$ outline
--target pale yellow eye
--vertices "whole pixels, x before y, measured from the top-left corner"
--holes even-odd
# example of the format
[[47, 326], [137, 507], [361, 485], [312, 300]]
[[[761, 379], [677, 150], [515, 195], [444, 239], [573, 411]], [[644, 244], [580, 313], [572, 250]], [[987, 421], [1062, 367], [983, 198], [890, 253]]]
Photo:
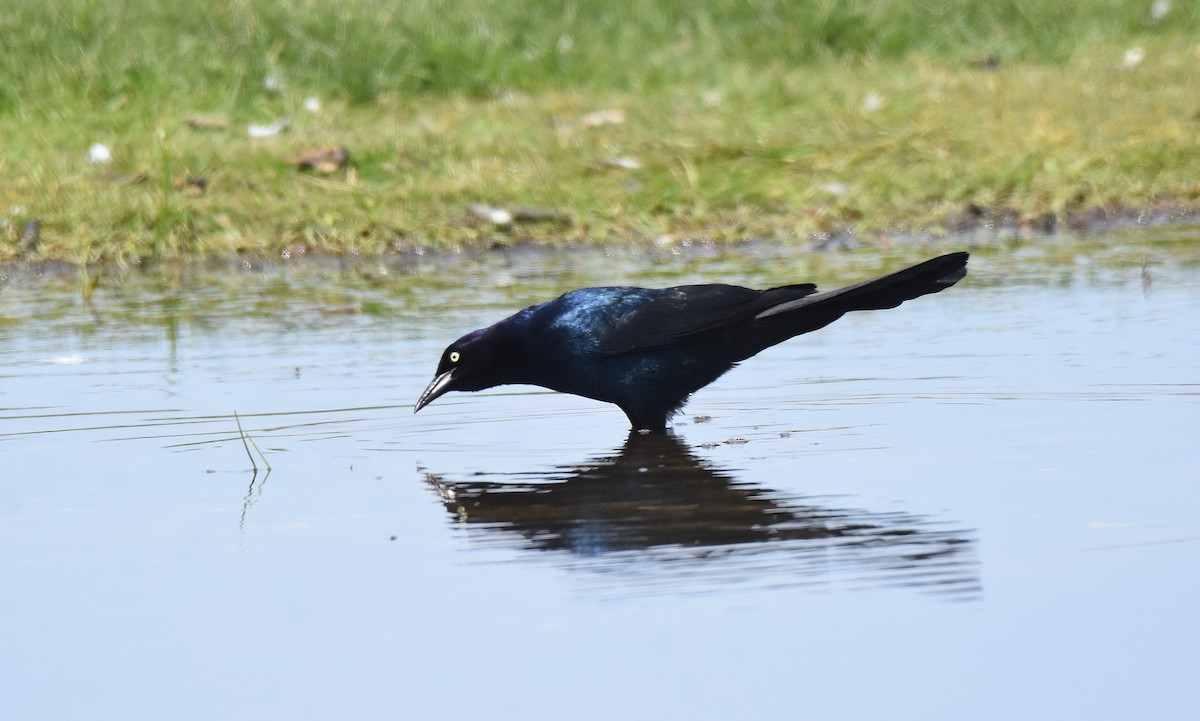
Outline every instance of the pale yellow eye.
[[449, 361], [452, 363], [458, 363], [461, 357], [459, 351], [451, 351], [449, 355]]

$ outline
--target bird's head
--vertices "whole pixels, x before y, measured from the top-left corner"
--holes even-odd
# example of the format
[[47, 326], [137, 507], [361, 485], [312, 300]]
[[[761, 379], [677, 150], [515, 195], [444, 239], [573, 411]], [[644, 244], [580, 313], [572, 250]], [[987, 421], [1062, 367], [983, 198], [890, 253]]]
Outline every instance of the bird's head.
[[477, 391], [512, 381], [504, 377], [504, 370], [510, 363], [498, 341], [495, 327], [473, 331], [448, 346], [443, 352], [433, 379], [419, 397], [414, 407], [414, 413], [449, 391]]

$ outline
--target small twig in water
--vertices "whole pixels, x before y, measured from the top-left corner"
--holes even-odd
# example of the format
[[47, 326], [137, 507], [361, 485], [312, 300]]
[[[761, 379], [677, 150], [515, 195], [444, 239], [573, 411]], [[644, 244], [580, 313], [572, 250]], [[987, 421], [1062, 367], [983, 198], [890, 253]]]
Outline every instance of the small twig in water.
[[243, 504], [242, 513], [239, 522], [239, 530], [244, 532], [247, 513], [249, 508], [254, 502], [254, 491], [259, 469], [250, 450], [251, 445], [266, 465], [266, 473], [258, 483], [258, 492], [261, 496], [263, 486], [273, 469], [265, 455], [257, 445], [253, 437], [246, 433], [241, 425], [239, 416], [235, 410], [234, 415], [242, 442], [252, 465], [252, 475]]
[[[235, 419], [243, 445], [251, 462], [253, 471], [257, 474], [258, 467], [247, 443], [248, 436], [244, 431], [240, 423], [240, 419], [236, 411], [234, 413]], [[258, 450], [256, 444], [254, 449]], [[261, 457], [261, 451], [259, 451]]]
[[266, 467], [268, 474], [272, 469], [271, 465], [265, 455], [257, 445], [256, 441], [254, 440], [252, 436], [247, 435], [246, 437], [257, 452]]

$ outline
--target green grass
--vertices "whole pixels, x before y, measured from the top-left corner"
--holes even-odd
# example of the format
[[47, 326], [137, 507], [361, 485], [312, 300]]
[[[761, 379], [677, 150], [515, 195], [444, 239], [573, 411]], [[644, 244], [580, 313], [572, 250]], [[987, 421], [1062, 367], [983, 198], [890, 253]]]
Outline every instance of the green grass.
[[[81, 262], [244, 253], [380, 252], [409, 247], [451, 248], [492, 243], [640, 243], [666, 237], [806, 237], [809, 233], [854, 228], [863, 238], [898, 229], [938, 230], [946, 216], [967, 206], [1008, 207], [1027, 218], [1079, 208], [1194, 205], [1200, 195], [1200, 11], [1179, 1], [1161, 22], [1149, 23], [1150, 2], [1005, 0], [943, 3], [759, 0], [578, 2], [397, 2], [393, 0], [175, 3], [11, 0], [0, 11], [0, 133], [0, 258], [57, 258]], [[336, 143], [351, 150], [354, 167], [325, 178], [299, 171], [287, 160], [306, 148]], [[495, 226], [468, 213], [471, 203], [552, 209], [564, 220]], [[224, 114], [229, 129], [198, 133], [183, 122], [192, 113]], [[247, 138], [246, 127], [289, 116], [289, 133], [266, 139]], [[17, 249], [25, 221], [42, 221], [42, 240], [34, 249]], [[208, 179], [208, 192], [194, 197], [172, 183], [188, 174]], [[85, 162], [94, 141], [111, 146], [115, 160], [103, 167]], [[589, 112], [621, 110], [625, 122], [585, 127]], [[1145, 51], [1140, 65], [1123, 68], [1122, 57], [1133, 46]], [[615, 157], [635, 159], [642, 167], [630, 171], [600, 162]], [[302, 108], [310, 95], [323, 103], [317, 114]], [[264, 87], [268, 76], [284, 81], [280, 92]], [[1000, 62], [994, 71], [979, 66], [987, 56]]]

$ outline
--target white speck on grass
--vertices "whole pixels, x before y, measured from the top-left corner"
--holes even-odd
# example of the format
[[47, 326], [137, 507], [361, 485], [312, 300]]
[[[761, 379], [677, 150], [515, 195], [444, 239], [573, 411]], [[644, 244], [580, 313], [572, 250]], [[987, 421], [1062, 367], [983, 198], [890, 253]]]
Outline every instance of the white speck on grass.
[[1150, 23], [1160, 23], [1171, 10], [1172, 4], [1170, 0], [1155, 0], [1151, 7], [1150, 14]]
[[584, 128], [589, 128], [608, 125], [617, 125], [625, 123], [625, 113], [618, 109], [606, 109], [590, 113], [582, 117], [580, 121], [580, 126]]
[[641, 162], [634, 158], [619, 156], [601, 158], [599, 162], [604, 165], [629, 170], [636, 170], [642, 167]]
[[268, 125], [251, 125], [248, 129], [248, 135], [252, 138], [259, 138], [270, 137], [282, 133], [286, 128], [289, 122], [288, 118], [283, 117]]
[[473, 204], [468, 207], [468, 211], [477, 217], [485, 220], [499, 226], [504, 226], [511, 225], [514, 220], [512, 213], [505, 209], [483, 204]]
[[1122, 60], [1121, 67], [1125, 69], [1132, 69], [1138, 66], [1144, 60], [1145, 54], [1143, 48], [1135, 47], [1127, 50], [1124, 55]]
[[112, 158], [112, 154], [110, 150], [106, 145], [99, 143], [94, 143], [89, 148], [87, 156], [88, 162], [94, 164], [107, 164], [111, 162]]
[[285, 82], [281, 74], [275, 71], [271, 71], [264, 77], [263, 84], [264, 89], [271, 93], [277, 93], [282, 92], [285, 87]]

